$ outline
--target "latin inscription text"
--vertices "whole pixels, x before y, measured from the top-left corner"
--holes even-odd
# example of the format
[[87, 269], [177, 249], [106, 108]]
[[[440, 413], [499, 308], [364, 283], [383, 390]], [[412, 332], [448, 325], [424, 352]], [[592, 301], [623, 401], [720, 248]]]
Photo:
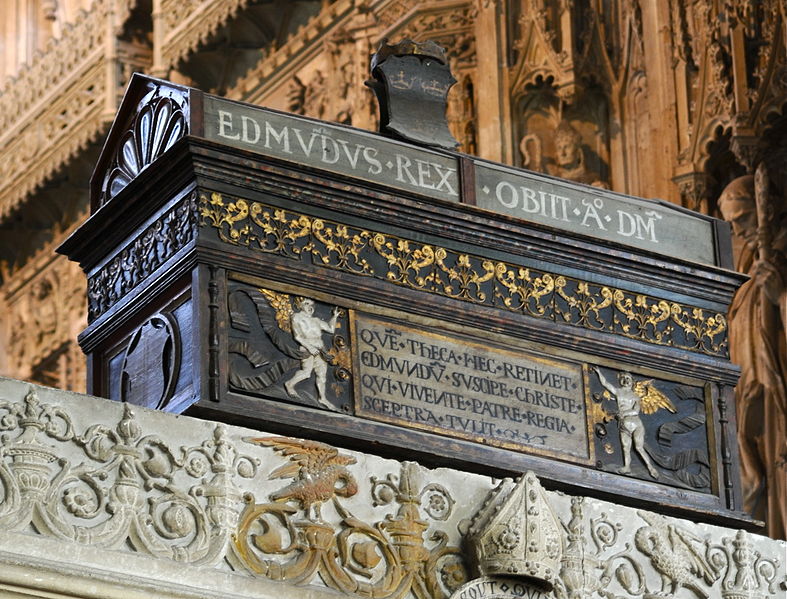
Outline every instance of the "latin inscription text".
[[205, 130], [207, 137], [276, 157], [369, 181], [383, 183], [440, 199], [458, 201], [459, 197], [456, 160], [419, 148], [412, 148], [360, 131], [312, 122], [292, 116], [286, 116], [260, 108], [249, 107], [209, 97], [207, 101]]
[[355, 348], [358, 365], [358, 414], [499, 445], [536, 447], [544, 451], [588, 459], [586, 421], [581, 368], [573, 364], [553, 362], [467, 343], [460, 340], [424, 333], [405, 327], [376, 321], [360, 315], [356, 318]]

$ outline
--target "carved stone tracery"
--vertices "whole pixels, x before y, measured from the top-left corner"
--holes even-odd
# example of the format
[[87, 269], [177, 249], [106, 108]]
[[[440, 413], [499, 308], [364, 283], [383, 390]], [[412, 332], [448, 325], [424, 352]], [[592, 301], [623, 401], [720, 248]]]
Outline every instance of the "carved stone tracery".
[[3, 300], [9, 318], [5, 319], [0, 333], [3, 337], [7, 355], [4, 371], [18, 377], [71, 389], [80, 390], [84, 388], [84, 359], [75, 341], [75, 335], [84, 327], [84, 276], [77, 265], [66, 260], [41, 255], [29, 265], [19, 271], [18, 278], [24, 281], [22, 285], [7, 285]]

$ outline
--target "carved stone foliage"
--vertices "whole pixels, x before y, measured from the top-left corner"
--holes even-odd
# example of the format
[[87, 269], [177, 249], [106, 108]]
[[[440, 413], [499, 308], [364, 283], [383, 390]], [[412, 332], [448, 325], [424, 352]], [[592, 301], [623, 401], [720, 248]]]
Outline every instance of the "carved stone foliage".
[[755, 156], [760, 149], [758, 139], [769, 125], [774, 115], [783, 112], [783, 99], [787, 84], [784, 74], [787, 63], [784, 34], [784, 16], [777, 0], [723, 2], [719, 0], [704, 0], [689, 4], [671, 1], [671, 45], [680, 101], [687, 103], [679, 124], [687, 141], [681, 149], [679, 158], [682, 165], [704, 167], [708, 157], [708, 144], [721, 128], [732, 133], [732, 147], [738, 161], [751, 172], [756, 165]]
[[374, 231], [365, 230], [242, 199], [232, 199], [214, 193], [199, 195], [199, 226], [212, 228], [223, 242], [298, 261], [307, 261], [323, 267], [361, 276], [372, 276], [405, 288], [422, 291], [478, 305], [486, 305], [536, 318], [552, 320], [583, 328], [611, 333], [655, 344], [673, 346], [712, 355], [727, 356], [726, 317], [722, 314], [645, 295], [592, 283], [557, 274], [475, 256]]
[[780, 586], [779, 559], [766, 558], [752, 549], [751, 536], [742, 531], [728, 536], [712, 538], [702, 531], [689, 528], [686, 524], [644, 511], [636, 512], [639, 520], [616, 518], [607, 511], [593, 510], [595, 515], [589, 514], [587, 499], [571, 498], [570, 516], [563, 524], [566, 536], [561, 569], [555, 592], [559, 599], [578, 599], [591, 596], [614, 597], [644, 597], [650, 599], [680, 597], [705, 599], [709, 597], [762, 598], [776, 596]]
[[[416, 464], [404, 462], [398, 474], [389, 474], [385, 479], [371, 478], [371, 494], [373, 505], [395, 507], [384, 519], [371, 523], [358, 518], [344, 506], [339, 498], [354, 495], [359, 491], [355, 481], [343, 465], [356, 461], [320, 443], [273, 438], [252, 440], [275, 448], [293, 461], [272, 471], [269, 478], [292, 477], [296, 481], [270, 496], [276, 503], [255, 503], [252, 495], [241, 517], [236, 538], [236, 550], [242, 562], [255, 574], [300, 584], [309, 583], [319, 576], [324, 584], [345, 593], [384, 599], [411, 596], [419, 599], [446, 598], [467, 579], [461, 548], [448, 545], [445, 533], [435, 529], [428, 540], [424, 538], [429, 525], [426, 518], [442, 522], [450, 515], [454, 501], [443, 485], [432, 483], [421, 487]], [[323, 520], [318, 510], [313, 517], [308, 508], [330, 501], [339, 521], [338, 528]], [[288, 502], [300, 503], [303, 513]]]
[[[606, 469], [642, 478], [655, 480], [697, 491], [711, 492], [711, 474], [713, 466], [709, 455], [707, 421], [710, 397], [710, 390], [659, 380], [643, 379], [623, 370], [614, 374], [595, 368], [591, 389], [598, 389], [597, 381], [602, 391], [593, 393], [593, 419], [599, 463]], [[726, 444], [729, 433], [725, 428], [722, 432]], [[613, 420], [618, 431], [613, 433]]]
[[119, 139], [117, 151], [108, 168], [102, 187], [100, 203], [104, 204], [110, 200], [179, 139], [189, 133], [185, 113], [180, 99], [174, 95], [162, 95], [162, 88], [157, 88], [142, 100], [128, 131]]
[[[448, 535], [432, 527], [448, 520], [456, 504], [447, 488], [437, 482], [422, 484], [420, 466], [403, 462], [400, 471], [359, 483], [349, 469], [357, 459], [322, 443], [278, 437], [246, 438], [248, 442], [270, 448], [271, 464], [274, 451], [285, 459], [269, 473], [270, 480], [293, 479], [282, 487], [278, 482], [262, 503], [256, 503], [255, 495], [246, 492], [260, 468], [260, 460], [245, 453], [223, 425], [216, 425], [209, 439], [181, 447], [164, 431], [145, 430], [127, 403], [117, 424], [80, 425], [64, 407], [41, 402], [32, 387], [21, 400], [0, 400], [0, 529], [50, 537], [69, 542], [175, 560], [202, 567], [216, 567], [227, 561], [238, 571], [297, 584], [321, 583], [346, 593], [383, 598], [409, 596], [425, 599], [446, 597], [468, 578], [460, 549], [448, 543]], [[369, 515], [365, 503], [381, 512], [379, 519], [367, 522], [341, 501], [363, 494], [362, 513]]]
[[92, 321], [103, 313], [160, 266], [194, 239], [196, 228], [196, 195], [192, 194], [159, 217], [136, 239], [127, 246], [88, 279], [88, 320]]
[[[37, 533], [62, 540], [108, 548], [132, 547], [134, 551], [158, 557], [203, 564], [215, 564], [223, 558], [239, 512], [240, 490], [234, 481], [255, 476], [259, 461], [238, 451], [221, 425], [215, 427], [213, 437], [196, 446], [178, 447], [154, 434], [146, 435], [127, 403], [122, 417], [115, 426], [96, 424], [82, 430], [77, 428], [68, 412], [62, 408], [41, 403], [32, 388], [22, 401], [0, 401], [0, 430], [5, 432], [0, 460], [0, 483], [3, 499], [0, 503], [0, 529], [25, 531], [33, 524]], [[59, 459], [65, 450], [77, 459], [73, 461]]]
[[228, 302], [231, 326], [229, 344], [230, 359], [229, 386], [234, 390], [253, 395], [337, 411], [349, 409], [351, 369], [347, 313], [314, 300], [233, 282], [228, 289]]

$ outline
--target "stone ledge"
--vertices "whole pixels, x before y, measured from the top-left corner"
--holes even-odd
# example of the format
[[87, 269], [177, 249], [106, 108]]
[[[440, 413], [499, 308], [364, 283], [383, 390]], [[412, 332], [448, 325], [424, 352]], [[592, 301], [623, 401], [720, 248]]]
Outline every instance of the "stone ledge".
[[[340, 594], [387, 597], [448, 597], [466, 582], [505, 563], [508, 573], [553, 584], [549, 597], [714, 597], [756, 599], [781, 596], [787, 590], [784, 561], [787, 544], [747, 533], [671, 518], [600, 501], [543, 491], [532, 473], [516, 484], [448, 469], [428, 470], [417, 465], [329, 447], [315, 442], [270, 436], [260, 432], [153, 411], [7, 379], [0, 381], [0, 596], [77, 597], [238, 597], [335, 597]], [[463, 538], [468, 529], [474, 549]]]

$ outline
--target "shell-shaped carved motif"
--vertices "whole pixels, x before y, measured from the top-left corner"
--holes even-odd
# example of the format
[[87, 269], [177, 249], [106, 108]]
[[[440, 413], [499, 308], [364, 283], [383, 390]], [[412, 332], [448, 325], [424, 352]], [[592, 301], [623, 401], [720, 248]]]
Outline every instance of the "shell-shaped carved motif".
[[156, 159], [187, 133], [187, 122], [183, 109], [172, 97], [155, 97], [140, 108], [129, 129], [121, 138], [112, 167], [104, 181], [102, 197], [102, 205], [115, 196]]

